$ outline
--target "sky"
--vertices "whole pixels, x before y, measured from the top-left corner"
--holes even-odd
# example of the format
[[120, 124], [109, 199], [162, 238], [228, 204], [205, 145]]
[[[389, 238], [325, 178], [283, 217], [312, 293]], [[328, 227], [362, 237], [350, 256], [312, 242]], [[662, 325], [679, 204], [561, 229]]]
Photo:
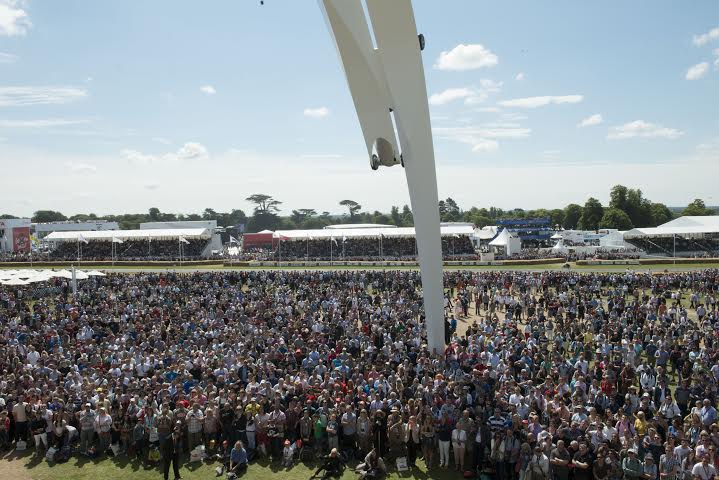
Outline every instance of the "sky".
[[[340, 200], [353, 199], [372, 211], [410, 203], [401, 166], [372, 170], [336, 49], [316, 0], [219, 0], [208, 3], [185, 0], [100, 2], [93, 0], [0, 0], [0, 212], [26, 216], [39, 209], [56, 209], [66, 214], [142, 212], [153, 206], [168, 212], [252, 210], [245, 198], [254, 193], [267, 193], [282, 201], [283, 215], [299, 207], [341, 213]], [[719, 2], [708, 0], [678, 3], [666, 0], [586, 2], [554, 1], [414, 0], [417, 29], [427, 38], [423, 57], [430, 109], [440, 198], [453, 197], [461, 207], [560, 208], [593, 196], [605, 202], [614, 183], [641, 188], [648, 198], [679, 207], [698, 197], [710, 204], [719, 203], [716, 185], [719, 168]]]

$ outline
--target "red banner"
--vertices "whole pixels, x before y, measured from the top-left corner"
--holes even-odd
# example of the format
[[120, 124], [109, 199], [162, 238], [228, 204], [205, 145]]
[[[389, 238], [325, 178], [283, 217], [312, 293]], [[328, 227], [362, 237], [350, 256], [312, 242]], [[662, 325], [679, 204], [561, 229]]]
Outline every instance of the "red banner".
[[30, 252], [31, 245], [30, 240], [30, 227], [17, 227], [13, 229], [13, 251], [15, 252], [26, 253]]

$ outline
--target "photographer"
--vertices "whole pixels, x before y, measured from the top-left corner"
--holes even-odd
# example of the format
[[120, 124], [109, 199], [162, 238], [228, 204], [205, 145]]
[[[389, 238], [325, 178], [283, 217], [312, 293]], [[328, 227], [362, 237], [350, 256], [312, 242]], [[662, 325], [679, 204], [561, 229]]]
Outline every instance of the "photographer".
[[343, 465], [337, 449], [333, 448], [320, 467], [315, 472], [311, 478], [317, 477], [320, 473], [324, 472], [322, 479], [328, 479], [334, 477], [340, 477], [343, 472]]

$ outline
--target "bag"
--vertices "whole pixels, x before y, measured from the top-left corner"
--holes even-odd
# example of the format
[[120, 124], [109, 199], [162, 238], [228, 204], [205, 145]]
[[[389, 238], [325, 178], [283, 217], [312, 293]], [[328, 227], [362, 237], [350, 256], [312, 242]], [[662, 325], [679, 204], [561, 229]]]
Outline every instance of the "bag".
[[222, 475], [224, 472], [224, 465], [222, 465], [217, 467], [216, 466], [215, 472], [218, 477]]
[[193, 463], [200, 462], [204, 459], [205, 455], [205, 451], [204, 446], [198, 446], [190, 452], [190, 462]]
[[47, 460], [47, 461], [52, 462], [54, 461], [54, 458], [57, 451], [57, 449], [53, 447], [50, 447], [47, 451], [45, 456]]
[[19, 451], [23, 451], [27, 449], [27, 444], [25, 441], [21, 440], [16, 443], [16, 450]]
[[397, 470], [401, 472], [403, 472], [409, 470], [408, 465], [407, 458], [405, 457], [398, 457], [396, 460]]
[[149, 451], [148, 455], [148, 459], [151, 461], [159, 461], [160, 459], [160, 453], [158, 449], [156, 448], [151, 448]]
[[228, 480], [235, 480], [237, 477], [237, 475], [233, 472], [228, 472], [226, 478]]
[[159, 440], [158, 428], [152, 428], [150, 429], [149, 438], [149, 442], [151, 443], [158, 442]]
[[121, 450], [120, 445], [118, 444], [111, 444], [110, 447], [111, 451], [114, 456], [118, 456]]

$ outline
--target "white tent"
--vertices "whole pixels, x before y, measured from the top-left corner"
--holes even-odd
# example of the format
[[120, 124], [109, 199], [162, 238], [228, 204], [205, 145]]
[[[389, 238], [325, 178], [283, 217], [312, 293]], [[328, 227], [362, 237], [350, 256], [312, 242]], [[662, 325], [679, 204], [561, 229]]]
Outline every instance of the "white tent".
[[88, 277], [89, 276], [99, 276], [103, 277], [107, 275], [106, 274], [100, 271], [94, 270], [87, 272]]
[[564, 245], [563, 240], [559, 240], [552, 248], [552, 253], [561, 254], [565, 254], [569, 252], [568, 248]]
[[489, 242], [490, 247], [500, 248], [504, 248], [506, 256], [511, 256], [521, 251], [521, 239], [512, 235], [505, 227], [496, 238]]

